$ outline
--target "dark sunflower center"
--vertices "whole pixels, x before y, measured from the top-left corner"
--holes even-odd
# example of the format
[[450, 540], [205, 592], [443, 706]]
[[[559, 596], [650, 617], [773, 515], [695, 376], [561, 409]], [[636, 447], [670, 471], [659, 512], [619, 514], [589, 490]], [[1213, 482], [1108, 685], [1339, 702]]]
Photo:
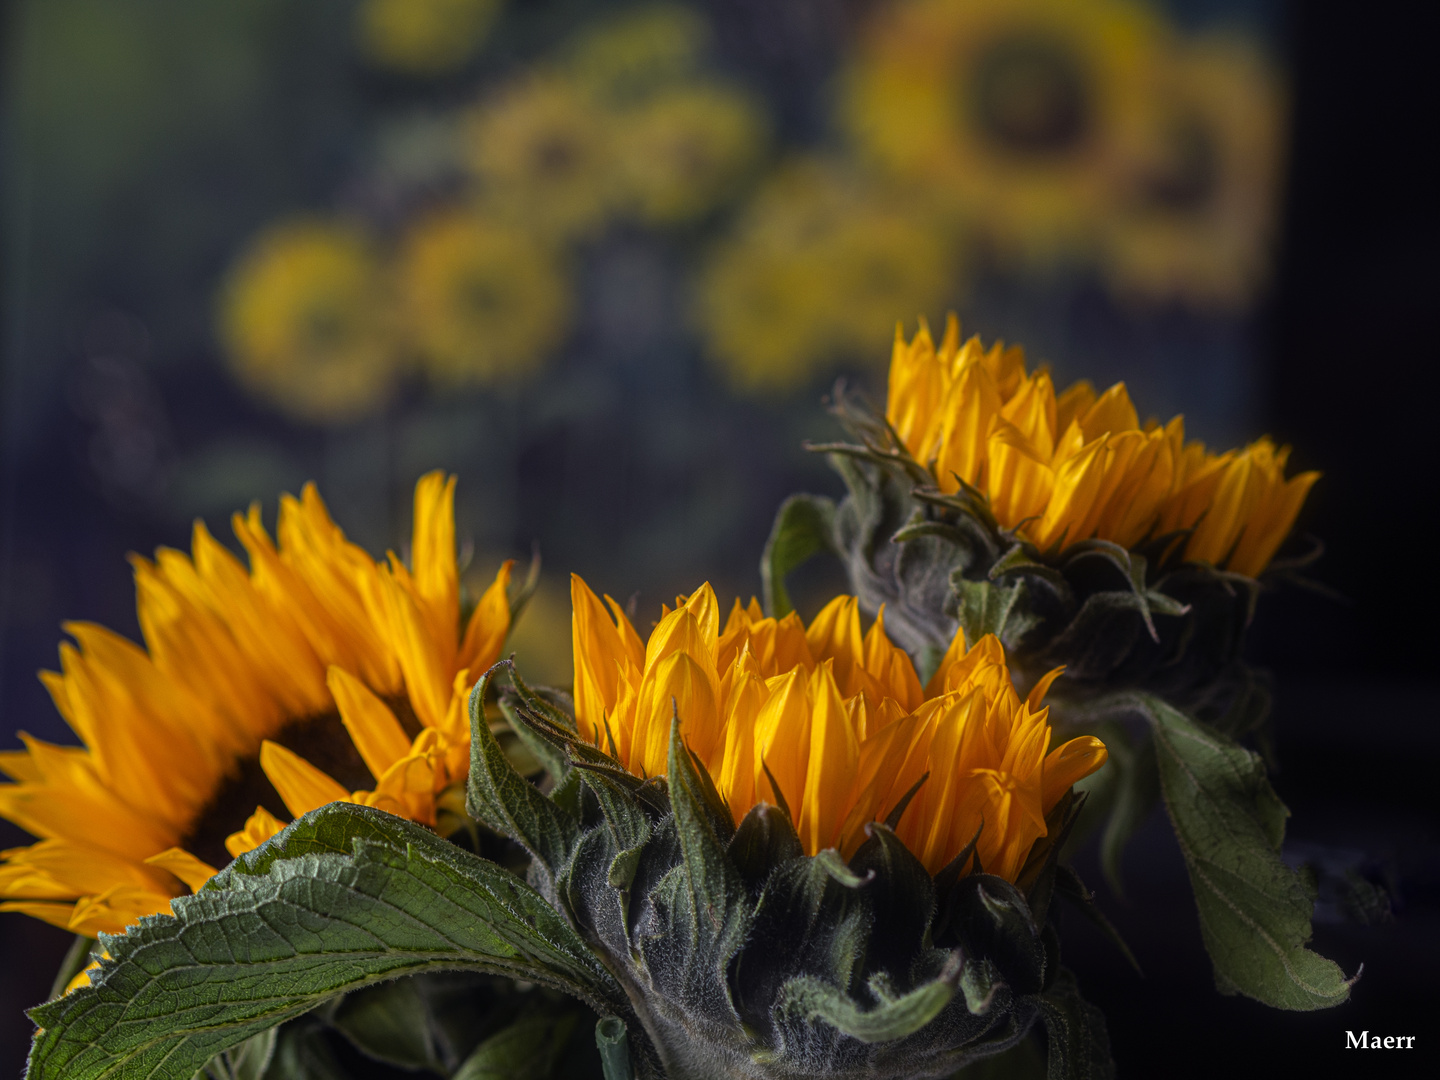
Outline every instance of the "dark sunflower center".
[[505, 305], [505, 294], [499, 283], [489, 276], [475, 274], [465, 280], [460, 290], [463, 307], [476, 317], [491, 317], [503, 312]]
[[572, 140], [557, 133], [541, 139], [534, 147], [533, 159], [538, 170], [543, 176], [554, 177], [563, 177], [575, 171], [580, 163], [581, 154]]
[[[232, 834], [241, 830], [257, 806], [263, 806], [282, 821], [291, 817], [282, 799], [262, 770], [257, 755], [243, 759], [219, 787], [199, 816], [195, 826], [179, 845], [214, 867], [223, 867], [232, 860], [224, 842]], [[357, 751], [337, 712], [289, 722], [270, 738], [328, 774], [349, 791], [373, 788], [376, 780]], [[409, 737], [413, 739], [422, 728], [406, 698], [386, 700]]]
[[1090, 125], [1091, 111], [1085, 74], [1078, 59], [1059, 41], [1026, 35], [1002, 39], [980, 57], [974, 69], [970, 106], [979, 129], [1006, 150], [1025, 155], [1055, 155], [1073, 148], [1083, 140]]
[[1184, 116], [1176, 119], [1165, 133], [1165, 155], [1160, 165], [1147, 177], [1144, 192], [1148, 204], [1163, 209], [1180, 212], [1201, 210], [1212, 200], [1219, 186], [1221, 166], [1219, 151], [1213, 133], [1199, 117]]

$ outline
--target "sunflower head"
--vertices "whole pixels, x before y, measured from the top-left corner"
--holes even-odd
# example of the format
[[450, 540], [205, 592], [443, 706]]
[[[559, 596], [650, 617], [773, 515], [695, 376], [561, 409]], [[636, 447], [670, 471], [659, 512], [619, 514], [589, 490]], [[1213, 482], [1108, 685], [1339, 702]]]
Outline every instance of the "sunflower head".
[[[895, 638], [926, 664], [938, 662], [959, 624], [972, 637], [995, 632], [1009, 651], [1024, 686], [1055, 667], [1065, 666], [1065, 692], [1141, 685], [1200, 705], [1212, 717], [1229, 706], [1248, 683], [1238, 657], [1260, 583], [1288, 536], [1317, 473], [1286, 476], [1287, 450], [1267, 438], [1219, 454], [1184, 436], [1183, 418], [1142, 424], [1122, 383], [1099, 394], [1085, 381], [1057, 392], [1045, 367], [1029, 371], [1020, 348], [963, 341], [953, 316], [938, 344], [923, 325], [912, 340], [896, 334], [885, 417], [874, 416], [856, 401], [842, 401], [836, 412], [861, 444], [829, 448], [851, 494], [829, 518], [817, 543], [839, 553], [866, 610], [885, 605]], [[774, 536], [788, 529], [783, 511]]]
[[16, 782], [0, 784], [0, 814], [35, 835], [38, 842], [0, 855], [0, 911], [19, 911], [85, 935], [118, 933], [141, 916], [168, 910], [172, 897], [199, 889], [222, 865], [281, 831], [283, 820], [335, 801], [365, 803], [434, 827], [443, 827], [447, 792], [462, 784], [469, 758], [465, 695], [475, 678], [498, 657], [510, 620], [508, 563], [475, 604], [462, 604], [455, 544], [454, 479], [432, 472], [416, 485], [410, 559], [379, 562], [346, 539], [312, 485], [281, 502], [275, 541], [262, 523], [259, 504], [233, 518], [234, 534], [248, 556], [247, 566], [197, 522], [191, 553], [161, 548], [153, 559], [133, 558], [143, 649], [99, 625], [68, 624], [74, 642], [60, 646], [61, 670], [40, 675], [82, 746], [55, 746], [24, 736], [25, 749], [0, 753], [0, 769]]
[[382, 406], [392, 391], [400, 355], [393, 302], [378, 255], [364, 231], [343, 223], [302, 220], [274, 225], [257, 237], [231, 270], [220, 297], [219, 333], [235, 378], [249, 391], [301, 420], [327, 423], [346, 422]]
[[1019, 1041], [1065, 979], [1043, 929], [1056, 852], [1077, 807], [1069, 787], [1105, 760], [1099, 740], [1083, 738], [1052, 748], [1041, 686], [1023, 701], [1014, 690], [998, 640], [956, 641], [927, 686], [885, 634], [883, 619], [862, 634], [855, 599], [840, 597], [812, 621], [766, 618], [755, 604], [734, 606], [725, 620], [708, 585], [676, 601], [643, 641], [621, 608], [574, 579], [575, 698], [532, 692], [517, 676], [501, 703], [514, 726], [548, 751], [557, 784], [549, 800], [517, 785], [478, 724], [482, 686], [472, 699], [471, 813], [527, 846], [534, 859], [531, 878], [564, 909], [622, 983], [668, 1076], [937, 1076]]

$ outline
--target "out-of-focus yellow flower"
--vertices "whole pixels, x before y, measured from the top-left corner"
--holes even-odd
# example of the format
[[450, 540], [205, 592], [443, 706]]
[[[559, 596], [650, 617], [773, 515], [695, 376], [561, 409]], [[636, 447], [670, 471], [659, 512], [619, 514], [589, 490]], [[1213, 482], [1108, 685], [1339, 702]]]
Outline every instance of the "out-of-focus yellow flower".
[[745, 211], [733, 237], [721, 244], [703, 275], [698, 315], [712, 354], [732, 383], [749, 391], [780, 392], [804, 383], [815, 371], [884, 346], [876, 337], [876, 319], [888, 321], [895, 311], [924, 310], [953, 291], [957, 274], [954, 238], [919, 207], [907, 204], [822, 161], [801, 159], [780, 170]]
[[487, 36], [503, 6], [502, 0], [365, 0], [357, 13], [357, 32], [362, 50], [371, 61], [380, 66], [416, 75], [437, 75], [453, 70], [474, 55]]
[[18, 782], [0, 785], [0, 814], [41, 839], [0, 855], [0, 911], [20, 911], [81, 934], [118, 933], [141, 916], [168, 910], [171, 898], [199, 888], [221, 865], [279, 832], [283, 811], [297, 816], [333, 801], [357, 801], [434, 826], [437, 793], [464, 779], [469, 764], [468, 688], [497, 658], [509, 628], [507, 562], [462, 626], [453, 514], [454, 480], [432, 472], [417, 484], [411, 562], [377, 562], [343, 537], [312, 485], [281, 502], [277, 546], [263, 528], [258, 504], [231, 522], [249, 557], [249, 570], [197, 522], [191, 554], [161, 548], [154, 562], [135, 556], [139, 618], [147, 649], [93, 624], [67, 624], [79, 647], [61, 644], [62, 673], [41, 673], [59, 711], [84, 745], [54, 746], [22, 735], [26, 749], [0, 753], [0, 770]]
[[686, 221], [708, 212], [733, 193], [755, 165], [767, 140], [764, 114], [747, 95], [720, 86], [696, 84], [664, 92], [623, 113], [618, 126], [622, 136], [626, 197], [642, 218], [663, 225]]
[[610, 612], [577, 576], [572, 581], [575, 705], [579, 732], [637, 776], [664, 773], [672, 714], [680, 717], [682, 735], [737, 819], [762, 799], [786, 807], [808, 854], [833, 847], [848, 855], [859, 847], [868, 821], [886, 818], [910, 794], [896, 833], [933, 874], [946, 865], [977, 835], [980, 866], [1014, 881], [1035, 841], [1046, 834], [1045, 817], [1074, 782], [1103, 765], [1104, 745], [1088, 735], [1051, 750], [1047, 710], [1039, 706], [1054, 672], [1022, 703], [1013, 687], [998, 640], [989, 636], [967, 651], [960, 633], [928, 688], [923, 690], [908, 657], [885, 637], [882, 614], [862, 637], [856, 599], [842, 596], [831, 602], [807, 628], [794, 613], [780, 620], [763, 618], [757, 604], [735, 605], [721, 630], [717, 597], [707, 584], [666, 611], [644, 643], [617, 604], [606, 596]]
[[1155, 72], [1155, 91], [1148, 96], [1148, 141], [1120, 206], [1107, 217], [1101, 264], [1119, 294], [1147, 299], [1179, 297], [1204, 306], [1238, 307], [1250, 299], [1267, 278], [1281, 164], [1284, 95], [1279, 74], [1250, 41], [1239, 37], [1214, 35], [1176, 46]]
[[890, 370], [886, 418], [913, 458], [930, 469], [941, 491], [954, 494], [964, 484], [984, 495], [999, 525], [1015, 530], [1045, 552], [1096, 537], [1131, 548], [1150, 538], [1191, 529], [1182, 557], [1253, 577], [1259, 575], [1287, 535], [1318, 472], [1283, 477], [1289, 447], [1278, 450], [1267, 437], [1239, 450], [1213, 455], [1198, 441], [1185, 442], [1182, 416], [1163, 426], [1153, 421], [1142, 427], [1123, 382], [1098, 395], [1084, 380], [1057, 395], [1046, 368], [1027, 374], [1023, 350], [997, 342], [986, 350], [975, 336], [961, 345], [958, 321], [951, 315], [938, 351], [925, 324], [908, 344], [897, 327]]
[[401, 264], [402, 289], [410, 332], [426, 369], [439, 383], [454, 384], [520, 377], [533, 371], [563, 337], [568, 319], [569, 297], [566, 282], [553, 252], [519, 231], [461, 211], [451, 211], [421, 221], [406, 240]]
[[880, 167], [956, 199], [992, 237], [1001, 253], [1026, 258], [1049, 257], [1083, 243], [1104, 205], [1141, 123], [1146, 73], [1159, 40], [1155, 20], [1143, 7], [1125, 0], [906, 0], [878, 8], [846, 82], [841, 112], [860, 148]]
[[480, 184], [483, 204], [503, 221], [554, 241], [588, 235], [600, 227], [619, 199], [621, 170], [612, 116], [578, 86], [554, 74], [538, 74], [509, 86], [474, 110], [465, 126], [465, 156]]
[[222, 290], [219, 331], [233, 373], [246, 388], [291, 415], [311, 422], [345, 422], [381, 407], [390, 393], [399, 355], [393, 303], [380, 262], [362, 231], [341, 223], [307, 220], [276, 224], [259, 235], [233, 267]]
[[709, 29], [703, 17], [692, 8], [668, 3], [636, 9], [595, 26], [577, 37], [570, 45], [563, 69], [583, 92], [609, 105], [625, 106], [652, 96], [658, 91], [692, 78], [709, 39]]

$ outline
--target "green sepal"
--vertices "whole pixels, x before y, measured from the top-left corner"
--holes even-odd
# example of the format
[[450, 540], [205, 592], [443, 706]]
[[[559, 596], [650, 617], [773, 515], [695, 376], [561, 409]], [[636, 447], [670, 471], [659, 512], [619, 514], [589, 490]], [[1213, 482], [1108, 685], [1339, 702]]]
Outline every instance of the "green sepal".
[[1114, 1080], [1116, 1075], [1103, 1013], [1081, 996], [1073, 974], [1060, 967], [1052, 984], [1040, 999], [1040, 1007], [1048, 1044], [1047, 1080]]
[[331, 998], [376, 982], [429, 969], [475, 970], [535, 981], [563, 990], [607, 1013], [626, 1006], [619, 987], [559, 914], [514, 876], [412, 823], [372, 808], [336, 803], [307, 814], [212, 878], [197, 894], [173, 901], [173, 915], [147, 916], [123, 935], [105, 935], [100, 942], [110, 954], [85, 987], [30, 1012], [38, 1026], [26, 1075], [32, 1080], [84, 1080], [133, 1071], [158, 1080], [186, 1080], [216, 1055]]
[[517, 772], [500, 747], [484, 718], [483, 702], [495, 674], [503, 668], [513, 669], [513, 662], [504, 660], [491, 667], [472, 690], [469, 701], [471, 728], [471, 763], [467, 785], [467, 810], [470, 815], [501, 834], [519, 843], [552, 877], [565, 864], [578, 840], [581, 824], [575, 816], [547, 797]]
[[850, 869], [870, 882], [867, 892], [877, 926], [886, 928], [886, 933], [874, 936], [867, 954], [867, 967], [888, 972], [892, 979], [908, 983], [914, 975], [910, 966], [930, 949], [930, 929], [936, 908], [934, 882], [923, 865], [887, 825], [872, 821], [866, 828], [867, 838], [850, 861]]
[[797, 1015], [808, 1021], [818, 1019], [846, 1035], [863, 1043], [879, 1043], [902, 1038], [917, 1031], [938, 1017], [955, 995], [962, 967], [961, 957], [953, 953], [935, 978], [898, 997], [884, 999], [873, 1009], [861, 1011], [852, 997], [831, 984], [809, 975], [797, 977], [785, 982], [775, 1009], [780, 1016]]
[[966, 643], [974, 643], [989, 634], [994, 634], [1008, 650], [1016, 649], [1027, 633], [1037, 625], [1039, 619], [1028, 611], [1021, 602], [1026, 594], [1026, 585], [1023, 580], [1011, 585], [1002, 585], [987, 581], [968, 580], [958, 570], [951, 576], [955, 597], [955, 614], [964, 632]]
[[785, 578], [794, 569], [819, 552], [837, 550], [834, 535], [835, 503], [822, 496], [799, 494], [787, 498], [778, 511], [763, 552], [761, 562], [762, 602], [767, 615], [780, 619], [794, 610], [785, 584]]
[[753, 897], [757, 897], [774, 869], [783, 862], [805, 856], [803, 846], [788, 814], [776, 807], [762, 801], [750, 809], [742, 820], [728, 846], [727, 853]]
[[679, 715], [672, 718], [667, 767], [670, 795], [683, 862], [690, 916], [696, 949], [693, 962], [721, 973], [744, 943], [749, 926], [749, 903], [742, 877], [726, 854], [725, 843], [731, 837], [717, 835], [711, 798], [718, 799], [707, 775], [702, 779], [698, 766], [681, 739]]
[[1280, 1009], [1309, 1010], [1334, 1006], [1348, 999], [1350, 986], [1339, 966], [1308, 949], [1314, 900], [1300, 874], [1288, 867], [1279, 854], [1288, 811], [1270, 786], [1260, 758], [1209, 726], [1191, 718], [1153, 695], [1124, 693], [1094, 704], [1094, 715], [1139, 715], [1149, 721], [1155, 748], [1161, 792], [1184, 857], [1196, 899], [1204, 943], [1214, 965], [1217, 987], [1223, 992], [1238, 992]]
[[959, 882], [950, 896], [954, 911], [949, 924], [966, 956], [982, 956], [993, 962], [1015, 994], [1037, 994], [1046, 982], [1046, 952], [1039, 929], [1022, 893], [1006, 879], [983, 873], [973, 873]]

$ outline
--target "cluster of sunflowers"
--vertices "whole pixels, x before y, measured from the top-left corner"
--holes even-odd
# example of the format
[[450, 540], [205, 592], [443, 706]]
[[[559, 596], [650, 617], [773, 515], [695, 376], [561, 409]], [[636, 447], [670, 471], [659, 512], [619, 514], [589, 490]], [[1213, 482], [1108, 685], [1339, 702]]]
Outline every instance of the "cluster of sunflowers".
[[[234, 268], [222, 299], [221, 333], [236, 376], [252, 391], [305, 421], [347, 421], [380, 407], [406, 368], [418, 367], [441, 388], [527, 379], [564, 343], [577, 303], [573, 260], [615, 221], [627, 221], [698, 249], [689, 315], [722, 375], [741, 393], [777, 393], [805, 384], [818, 371], [877, 353], [894, 312], [940, 309], [986, 273], [1029, 275], [1096, 266], [1119, 295], [1226, 310], [1243, 306], [1265, 282], [1279, 171], [1284, 102], [1276, 72], [1244, 34], [1181, 34], [1141, 0], [897, 1], [876, 5], [861, 25], [839, 75], [823, 148], [789, 149], [766, 166], [770, 129], [760, 100], [719, 75], [706, 53], [707, 23], [695, 9], [671, 4], [623, 11], [578, 30], [524, 70], [486, 87], [478, 104], [442, 113], [384, 139], [369, 184], [402, 188], [344, 219], [282, 222], [260, 234]], [[373, 0], [361, 9], [361, 42], [373, 62], [416, 75], [443, 75], [471, 57], [500, 13], [496, 0]]]
[[[382, 164], [374, 181], [393, 188], [382, 201], [387, 212], [285, 221], [263, 230], [231, 270], [220, 303], [220, 334], [236, 377], [252, 391], [300, 420], [343, 423], [376, 410], [407, 370], [418, 368], [437, 387], [512, 383], [531, 374], [566, 337], [575, 304], [569, 259], [611, 222], [632, 221], [653, 230], [689, 227], [730, 198], [761, 156], [766, 141], [765, 115], [749, 95], [707, 68], [705, 23], [695, 13], [668, 7], [600, 23], [567, 40], [518, 75], [512, 75], [482, 91], [478, 103], [409, 126], [391, 139], [394, 168]], [[394, 20], [417, 19], [431, 9], [469, 8], [476, 4], [371, 5], [378, 13], [395, 10]], [[391, 15], [373, 14], [374, 36], [385, 39]]]
[[[839, 355], [871, 352], [879, 346], [873, 309], [928, 310], [955, 299], [982, 273], [1034, 275], [1094, 266], [1121, 298], [1148, 303], [1177, 301], [1213, 311], [1243, 308], [1266, 280], [1277, 196], [1284, 108], [1279, 77], [1251, 38], [1236, 32], [1181, 33], [1141, 0], [1073, 4], [1060, 0], [897, 0], [874, 7], [839, 78], [833, 152], [786, 163], [744, 211], [734, 235], [718, 254], [706, 286], [705, 321], [712, 348], [745, 385], [795, 385]], [[812, 270], [828, 267], [822, 288]]]
[[[1240, 729], [1218, 713], [1206, 720], [1150, 665], [1093, 663], [1096, 645], [1133, 650], [1144, 626], [1167, 663], [1239, 649], [1180, 600], [1195, 581], [1220, 581], [1234, 620], [1284, 544], [1315, 474], [1284, 478], [1284, 454], [1264, 441], [1219, 456], [1183, 439], [1178, 421], [1141, 428], [1124, 388], [1055, 390], [1015, 349], [961, 341], [953, 318], [938, 349], [926, 331], [896, 341], [885, 415], [839, 406], [857, 441], [827, 448], [851, 491], [842, 505], [799, 495], [783, 506], [763, 563], [768, 608], [736, 600], [727, 617], [708, 583], [662, 609], [646, 635], [622, 606], [572, 577], [573, 688], [531, 688], [501, 651], [525, 597], [506, 564], [473, 604], [461, 588], [453, 519], [454, 479], [431, 473], [418, 482], [409, 557], [376, 560], [346, 540], [312, 487], [282, 500], [275, 542], [255, 507], [232, 521], [248, 567], [197, 524], [192, 550], [133, 559], [145, 649], [95, 625], [71, 624], [59, 672], [41, 675], [82, 747], [37, 742], [1, 756], [0, 812], [40, 838], [2, 855], [0, 905], [75, 931], [78, 945], [38, 1023], [30, 1077], [98, 1077], [134, 1067], [156, 1077], [286, 1077], [336, 1037], [376, 1059], [454, 1077], [549, 1074], [578, 1014], [549, 991], [562, 991], [599, 1016], [595, 1037], [605, 1078], [951, 1076], [970, 1061], [1022, 1048], [1042, 1029], [1052, 1077], [1113, 1076], [1103, 1019], [1060, 963], [1054, 906], [1094, 902], [1060, 857], [1090, 826], [1080, 812], [1149, 747], [1189, 867], [1218, 985], [1288, 1009], [1342, 1002], [1350, 982], [1308, 948], [1311, 895], [1278, 855], [1284, 812]], [[828, 547], [846, 560], [857, 595], [834, 597], [808, 624], [788, 608], [782, 579], [810, 551]], [[1009, 581], [1016, 573], [1086, 597], [1068, 608]], [[904, 617], [910, 652], [891, 639], [892, 612]], [[456, 969], [523, 982], [454, 982]], [[446, 1028], [460, 997], [478, 1018]], [[1118, 588], [1080, 562], [1119, 567]], [[935, 653], [916, 627], [942, 627]]]

